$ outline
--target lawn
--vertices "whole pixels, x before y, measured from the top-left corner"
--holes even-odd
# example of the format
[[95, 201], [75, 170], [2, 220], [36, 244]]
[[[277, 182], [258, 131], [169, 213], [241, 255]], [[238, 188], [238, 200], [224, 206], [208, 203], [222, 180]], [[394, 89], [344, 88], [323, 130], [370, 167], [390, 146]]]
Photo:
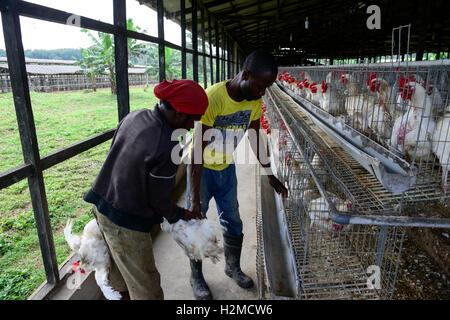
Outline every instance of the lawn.
[[[27, 181], [26, 179], [0, 191], [0, 300], [25, 299], [45, 280], [45, 275]], [[38, 141], [41, 157], [94, 135], [116, 127], [118, 121], [117, 98], [108, 89], [95, 92], [80, 92], [44, 93], [30, 92]], [[74, 232], [80, 232], [84, 226], [92, 217], [90, 210], [91, 206], [83, 201], [82, 197], [92, 184], [106, 156], [111, 140], [44, 171], [45, 188], [58, 263], [61, 264], [71, 253], [63, 234], [63, 229], [68, 218], [75, 218]], [[0, 172], [11, 169], [23, 163], [23, 158], [12, 94], [0, 94]], [[145, 90], [141, 88], [130, 88], [130, 111], [144, 108], [152, 109], [157, 101], [153, 94], [153, 85]]]

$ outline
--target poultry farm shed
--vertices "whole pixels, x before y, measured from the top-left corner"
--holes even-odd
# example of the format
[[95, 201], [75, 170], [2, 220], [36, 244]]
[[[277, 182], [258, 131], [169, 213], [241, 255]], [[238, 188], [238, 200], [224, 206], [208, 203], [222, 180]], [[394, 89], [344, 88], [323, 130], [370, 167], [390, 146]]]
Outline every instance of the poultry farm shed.
[[[369, 29], [371, 3], [346, 0], [327, 1], [267, 0], [113, 0], [108, 4], [113, 9], [110, 21], [103, 21], [89, 11], [75, 10], [62, 1], [52, 6], [39, 1], [1, 0], [0, 5], [7, 64], [3, 71], [11, 86], [24, 162], [0, 174], [0, 190], [27, 179], [47, 282], [31, 298], [41, 300], [60, 287], [71, 273], [70, 263], [78, 258], [72, 255], [61, 267], [57, 259], [43, 172], [113, 138], [115, 127], [46, 155], [39, 147], [33, 113], [35, 104], [30, 97], [31, 83], [28, 77], [22, 35], [26, 40], [25, 18], [49, 22], [56, 29], [62, 26], [107, 34], [114, 38], [114, 75], [117, 81], [117, 124], [130, 112], [129, 51], [127, 47], [130, 40], [158, 46], [158, 81], [163, 81], [170, 66], [169, 48], [180, 55], [180, 77], [192, 79], [205, 87], [235, 77], [241, 70], [243, 61], [253, 50], [262, 49], [273, 54], [280, 66], [277, 81], [265, 92], [262, 125], [266, 132], [272, 170], [288, 188], [290, 197], [281, 200], [269, 185], [267, 177], [256, 168], [256, 211], [258, 296], [263, 299], [267, 292], [275, 299], [391, 299], [395, 291], [407, 231], [414, 227], [443, 229], [450, 227], [450, 220], [428, 214], [411, 213], [410, 206], [449, 203], [450, 106], [449, 91], [450, 60], [450, 37], [449, 2], [444, 0], [415, 2], [379, 0], [374, 2], [381, 14], [381, 28]], [[157, 26], [153, 32], [127, 29], [127, 18], [134, 18], [129, 5], [137, 2], [141, 11], [155, 10]], [[171, 42], [165, 18], [180, 25], [180, 43]], [[395, 27], [409, 24], [408, 36], [393, 40]], [[437, 61], [423, 61], [432, 54]], [[378, 63], [388, 57], [392, 62]], [[399, 49], [407, 43], [407, 52]], [[254, 183], [246, 176], [245, 183]]]
[[[419, 202], [447, 202], [450, 197], [448, 177], [450, 146], [450, 113], [449, 88], [450, 60], [435, 62], [396, 63], [305, 67], [280, 67], [277, 81], [268, 91], [264, 100], [264, 115], [273, 170], [288, 187], [290, 196], [283, 201], [276, 196], [274, 208], [278, 211], [282, 237], [287, 239], [284, 244], [287, 248], [285, 262], [292, 265], [290, 280], [286, 282], [291, 290], [281, 290], [275, 279], [272, 267], [266, 264], [269, 290], [274, 296], [287, 296], [303, 299], [392, 299], [405, 232], [408, 227], [429, 227], [450, 228], [449, 219], [407, 215], [405, 208]], [[263, 220], [269, 216], [260, 214], [267, 208], [267, 201], [260, 200], [258, 227], [260, 231], [259, 266], [272, 262], [273, 248], [266, 241], [263, 229], [268, 225]]]

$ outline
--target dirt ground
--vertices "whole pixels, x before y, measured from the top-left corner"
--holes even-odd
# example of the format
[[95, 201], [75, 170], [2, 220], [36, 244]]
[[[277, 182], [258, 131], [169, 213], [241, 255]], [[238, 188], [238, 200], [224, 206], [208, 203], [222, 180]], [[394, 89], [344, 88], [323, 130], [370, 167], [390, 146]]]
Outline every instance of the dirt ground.
[[[409, 228], [407, 231], [400, 260], [396, 290], [394, 295], [394, 299], [399, 300], [409, 300], [413, 299], [430, 300], [450, 300], [450, 284], [449, 280], [450, 274], [449, 270], [450, 266], [450, 229], [428, 228]], [[444, 218], [450, 218], [450, 209], [449, 205], [436, 204], [430, 207], [416, 206], [408, 212], [409, 215], [420, 216], [424, 214]]]

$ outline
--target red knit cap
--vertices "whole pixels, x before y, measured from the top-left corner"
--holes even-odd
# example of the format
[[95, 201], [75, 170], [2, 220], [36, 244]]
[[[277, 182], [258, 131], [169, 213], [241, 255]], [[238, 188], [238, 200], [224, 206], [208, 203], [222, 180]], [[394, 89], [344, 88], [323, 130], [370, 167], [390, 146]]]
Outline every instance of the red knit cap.
[[186, 79], [176, 80], [175, 78], [172, 82], [168, 82], [164, 78], [163, 82], [154, 87], [154, 93], [157, 98], [168, 102], [173, 106], [176, 111], [187, 114], [195, 114], [197, 115], [204, 114], [208, 105], [208, 98], [203, 88], [194, 81]]

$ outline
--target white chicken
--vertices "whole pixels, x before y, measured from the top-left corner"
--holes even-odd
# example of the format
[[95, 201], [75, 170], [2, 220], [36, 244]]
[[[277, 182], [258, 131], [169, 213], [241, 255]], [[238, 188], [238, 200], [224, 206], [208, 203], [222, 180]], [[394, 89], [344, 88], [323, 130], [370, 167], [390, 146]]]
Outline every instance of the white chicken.
[[[320, 230], [329, 231], [348, 231], [353, 226], [349, 224], [345, 225], [334, 223], [331, 219], [330, 215], [331, 215], [328, 205], [326, 201], [323, 197], [320, 197], [311, 201], [310, 201], [307, 207], [308, 214], [311, 221], [310, 228], [313, 229], [316, 225]], [[328, 191], [328, 196], [335, 206], [338, 211], [345, 212], [347, 211], [347, 205], [348, 201], [345, 201], [333, 194]]]
[[395, 103], [397, 95], [397, 94], [394, 87], [389, 85], [389, 83], [385, 80], [381, 78], [376, 78], [371, 81], [372, 88], [375, 86], [375, 92], [376, 92], [381, 104], [383, 104], [386, 111], [391, 115], [393, 115], [395, 108]]
[[412, 108], [412, 111], [398, 117], [394, 123], [391, 138], [391, 145], [398, 150], [403, 151], [412, 159], [419, 160], [427, 159], [430, 155], [432, 148], [430, 136], [433, 132], [436, 124], [432, 118], [423, 118], [421, 123], [420, 109]]
[[436, 124], [432, 117], [433, 110], [435, 109], [437, 103], [442, 103], [442, 100], [437, 90], [430, 85], [428, 92], [423, 84], [418, 83], [415, 78], [405, 78], [401, 77], [400, 82], [399, 91], [402, 99], [406, 102], [409, 108], [406, 112], [398, 117], [394, 122], [391, 138], [391, 145], [401, 151], [407, 153], [410, 158], [414, 158], [415, 153], [415, 160], [428, 159], [432, 150], [432, 145], [431, 141], [434, 130]]
[[170, 224], [166, 219], [161, 225], [162, 230], [169, 233], [185, 252], [191, 260], [202, 260], [205, 258], [210, 258], [213, 263], [219, 262], [219, 257], [223, 252], [223, 248], [219, 244], [219, 242], [225, 229], [218, 221], [209, 219], [191, 219], [186, 221], [181, 219], [175, 223]]
[[442, 187], [444, 195], [446, 195], [449, 187], [447, 180], [449, 169], [450, 171], [450, 113], [446, 113], [443, 117], [439, 119], [436, 125], [435, 129], [433, 133], [432, 146], [433, 151], [438, 158], [442, 169]]
[[323, 79], [321, 86], [321, 94], [320, 107], [324, 110], [332, 115], [336, 116], [341, 114], [344, 110], [344, 101], [341, 94], [339, 92], [335, 79], [333, 79], [333, 73], [331, 72], [327, 74], [325, 81]]
[[108, 283], [108, 275], [110, 267], [110, 257], [108, 249], [100, 231], [97, 223], [95, 219], [91, 220], [85, 227], [81, 236], [75, 235], [71, 233], [73, 221], [69, 219], [64, 230], [65, 238], [71, 249], [80, 256], [81, 260], [80, 267], [81, 268], [87, 271], [95, 271], [95, 278], [97, 283], [104, 295], [109, 300], [121, 300], [121, 294], [113, 289]]
[[[352, 127], [359, 130], [363, 132], [367, 132], [369, 128], [370, 121], [375, 119], [369, 119], [369, 116], [374, 114], [374, 109], [379, 108], [379, 100], [375, 97], [362, 94], [353, 94], [355, 91], [355, 89], [348, 89], [349, 95], [345, 101], [345, 110], [348, 117], [347, 123], [348, 121]], [[379, 111], [375, 114], [378, 115]]]
[[313, 82], [308, 86], [307, 90], [308, 100], [314, 104], [318, 106], [319, 106], [323, 103], [321, 101], [322, 99], [322, 92], [318, 87], [318, 86], [317, 82]]

